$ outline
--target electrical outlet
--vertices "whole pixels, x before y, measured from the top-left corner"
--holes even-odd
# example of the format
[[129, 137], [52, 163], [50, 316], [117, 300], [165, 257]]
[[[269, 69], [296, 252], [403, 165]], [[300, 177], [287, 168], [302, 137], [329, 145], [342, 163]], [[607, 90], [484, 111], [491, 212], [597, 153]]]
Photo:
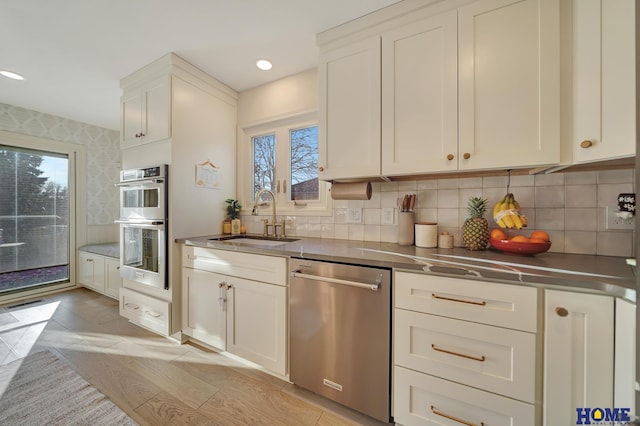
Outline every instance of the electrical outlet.
[[634, 230], [635, 226], [634, 219], [635, 221], [635, 215], [628, 219], [624, 219], [616, 215], [620, 213], [617, 207], [606, 206], [606, 230]]
[[395, 209], [393, 208], [384, 208], [382, 209], [382, 213], [381, 224], [384, 225], [393, 225], [394, 223]]
[[347, 211], [347, 223], [362, 223], [362, 208], [348, 208]]

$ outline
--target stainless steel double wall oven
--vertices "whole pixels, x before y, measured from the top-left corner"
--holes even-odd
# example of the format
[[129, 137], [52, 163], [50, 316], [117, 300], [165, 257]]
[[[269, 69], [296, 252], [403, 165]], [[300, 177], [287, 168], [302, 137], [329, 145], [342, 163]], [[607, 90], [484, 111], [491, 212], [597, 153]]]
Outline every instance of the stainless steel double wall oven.
[[120, 226], [120, 269], [122, 278], [159, 288], [168, 289], [167, 268], [167, 238], [166, 229], [168, 218], [168, 165], [161, 165], [146, 168], [126, 170], [121, 171], [119, 187], [120, 197], [120, 219], [116, 221]]

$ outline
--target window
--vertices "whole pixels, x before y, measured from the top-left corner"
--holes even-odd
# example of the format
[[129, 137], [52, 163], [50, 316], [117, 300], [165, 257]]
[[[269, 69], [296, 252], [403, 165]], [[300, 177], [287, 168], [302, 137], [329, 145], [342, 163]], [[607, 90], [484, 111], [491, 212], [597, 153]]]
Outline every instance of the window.
[[[243, 204], [248, 207], [255, 202], [255, 194], [262, 189], [268, 189], [276, 195], [276, 205], [278, 214], [305, 215], [329, 215], [330, 210], [327, 184], [318, 180], [318, 127], [314, 121], [291, 119], [276, 123], [270, 123], [243, 129], [247, 138], [244, 159], [239, 180], [245, 191], [243, 199], [248, 200]], [[269, 194], [263, 193], [260, 201], [270, 203], [272, 200]], [[242, 170], [246, 170], [250, 177], [246, 176]]]

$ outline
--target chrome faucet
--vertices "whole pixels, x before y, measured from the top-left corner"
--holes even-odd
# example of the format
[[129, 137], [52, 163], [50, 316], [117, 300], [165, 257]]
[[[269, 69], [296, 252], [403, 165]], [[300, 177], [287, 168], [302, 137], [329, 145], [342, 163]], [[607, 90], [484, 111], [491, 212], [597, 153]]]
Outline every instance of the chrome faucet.
[[[255, 200], [252, 212], [252, 215], [258, 215], [258, 209], [260, 201], [260, 198], [263, 193], [267, 193], [271, 195], [272, 201], [272, 222], [273, 223], [269, 224], [268, 219], [264, 219], [264, 229], [263, 236], [269, 236], [278, 237], [277, 227], [281, 227], [282, 229], [281, 237], [286, 237], [285, 232], [285, 228], [284, 219], [281, 223], [277, 223], [276, 216], [276, 201], [275, 194], [271, 190], [265, 189], [260, 189], [255, 196]], [[273, 235], [269, 235], [269, 227], [273, 227]]]

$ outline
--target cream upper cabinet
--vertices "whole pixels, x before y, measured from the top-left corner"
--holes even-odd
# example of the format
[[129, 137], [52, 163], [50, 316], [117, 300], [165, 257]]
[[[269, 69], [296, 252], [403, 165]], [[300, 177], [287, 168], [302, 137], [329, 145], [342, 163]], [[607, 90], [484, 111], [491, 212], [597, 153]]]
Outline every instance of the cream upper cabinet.
[[459, 131], [459, 170], [505, 168], [559, 163], [560, 158], [560, 116], [559, 87], [560, 83], [559, 48], [559, 0], [480, 0], [458, 9]]
[[543, 410], [544, 426], [576, 424], [577, 408], [606, 408], [613, 407], [614, 360], [614, 302], [612, 297], [599, 295], [546, 290], [545, 312], [544, 373], [544, 393]]
[[573, 103], [574, 121], [573, 140], [571, 140], [574, 163], [618, 158], [635, 155], [636, 133], [636, 105], [635, 0], [573, 0]]
[[429, 172], [457, 170], [458, 147], [457, 94], [457, 14], [454, 10], [382, 34], [382, 175], [420, 174]]
[[320, 178], [325, 180], [385, 176], [415, 175], [455, 171], [499, 169], [557, 164], [560, 159], [560, 0], [479, 0], [456, 9], [428, 15], [428, 6], [421, 11], [423, 19], [410, 22], [404, 16], [397, 25], [381, 24], [379, 35], [321, 52], [319, 63], [320, 109]]
[[319, 110], [319, 177], [324, 180], [376, 176], [380, 175], [380, 74], [380, 38], [376, 36], [341, 48], [321, 53], [319, 60], [318, 76], [320, 89]]
[[171, 76], [163, 76], [139, 87], [125, 89], [121, 98], [121, 148], [127, 148], [145, 143], [155, 142], [170, 137], [171, 121]]

